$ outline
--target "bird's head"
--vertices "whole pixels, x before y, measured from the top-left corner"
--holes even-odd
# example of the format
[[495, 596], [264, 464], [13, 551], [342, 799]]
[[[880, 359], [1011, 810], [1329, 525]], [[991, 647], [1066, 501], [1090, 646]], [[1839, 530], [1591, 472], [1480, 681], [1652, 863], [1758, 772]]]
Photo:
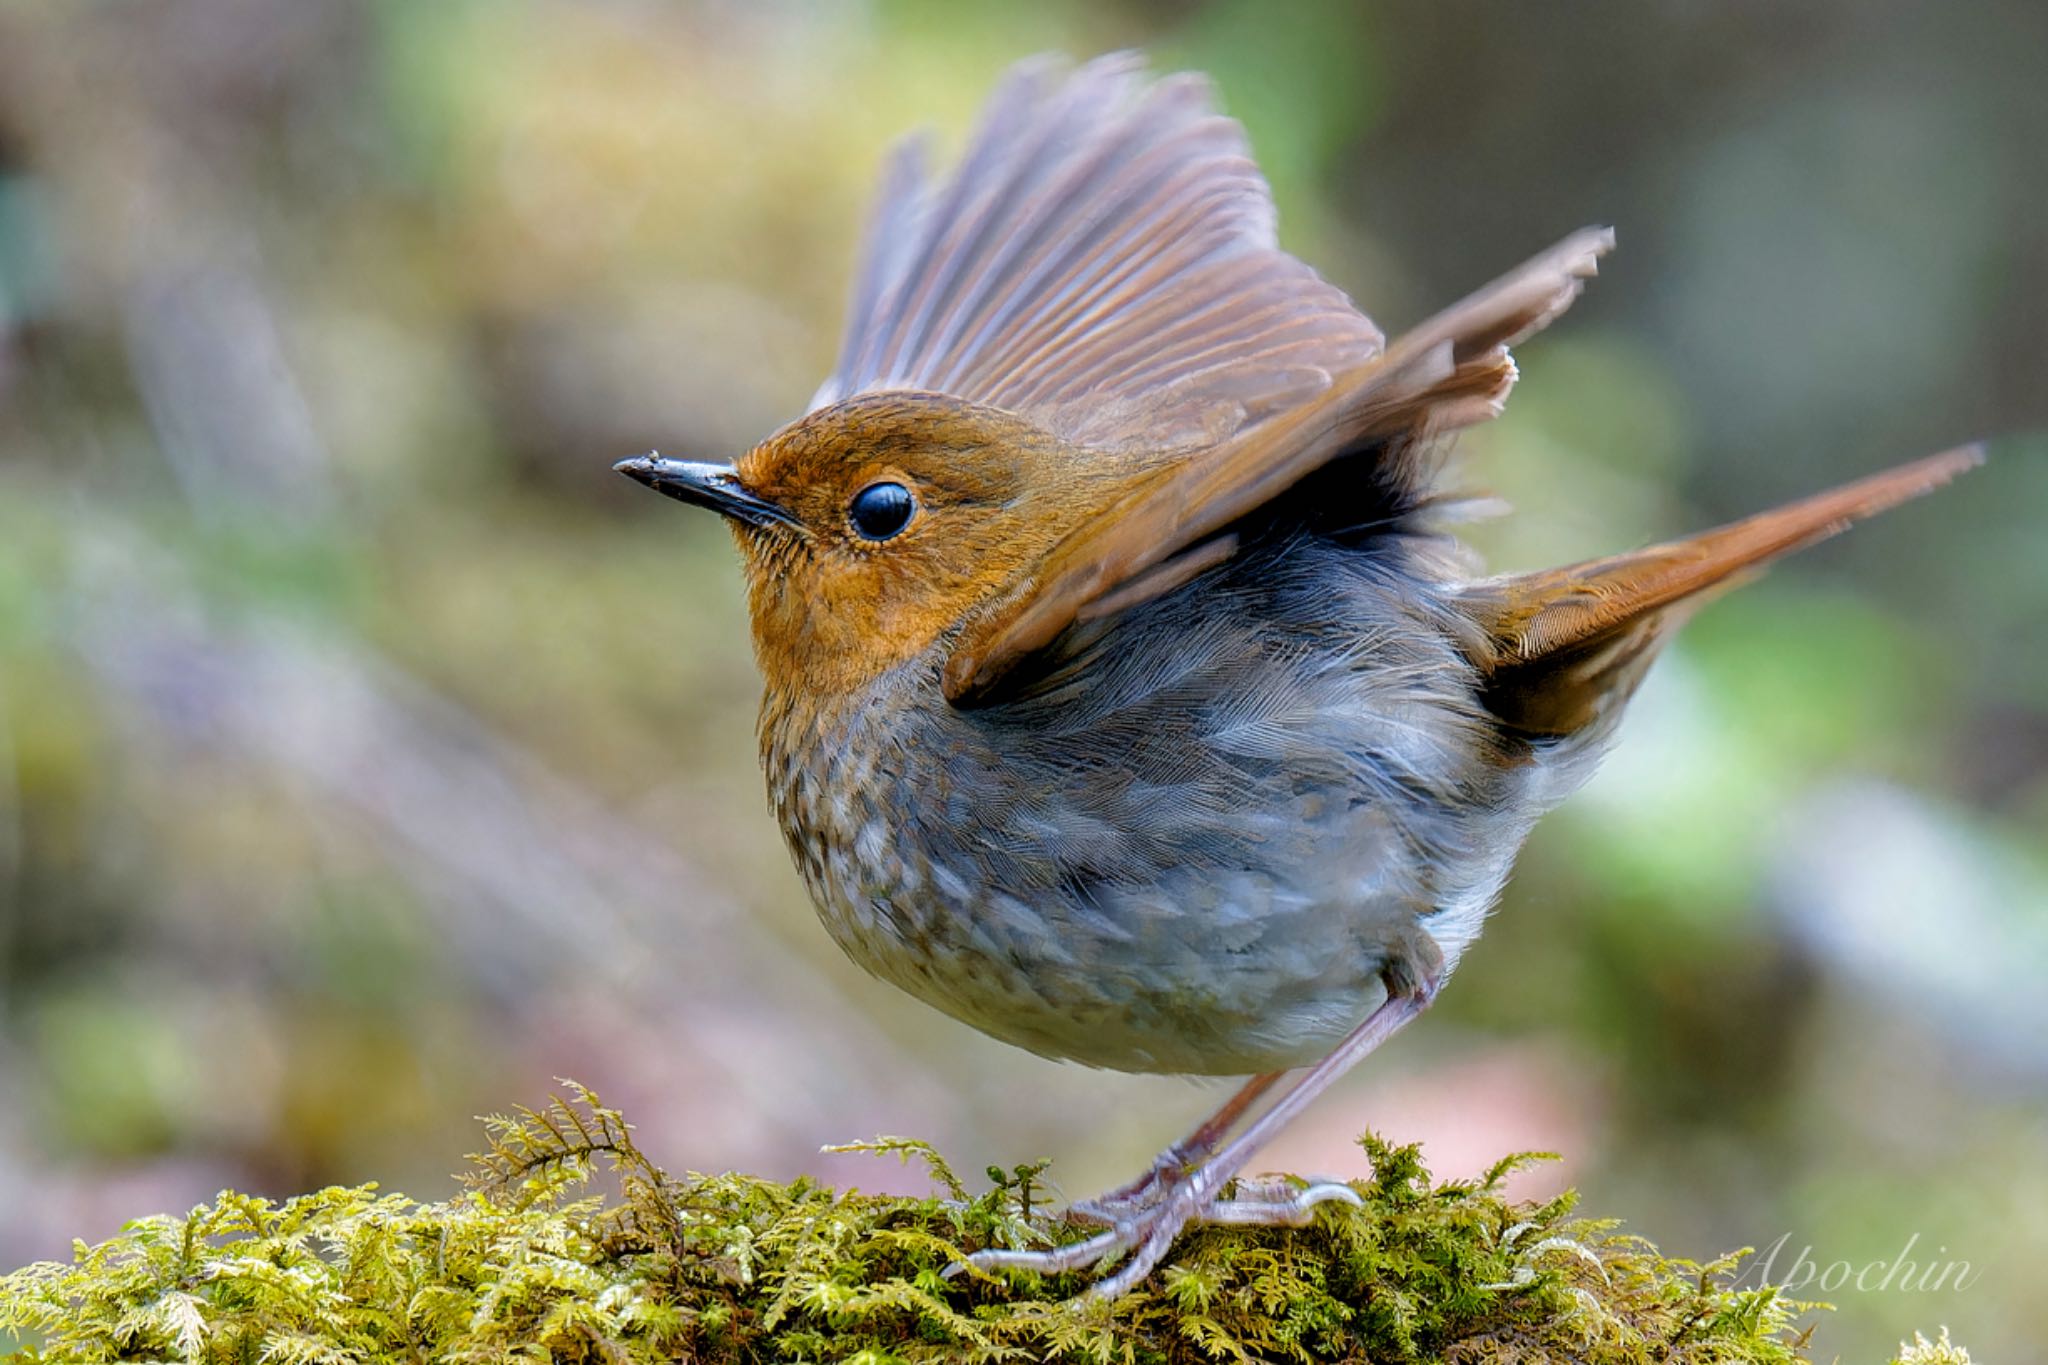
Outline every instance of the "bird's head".
[[1010, 413], [930, 392], [884, 391], [865, 394], [814, 412], [778, 432], [729, 466], [639, 457], [616, 468], [659, 491], [725, 515], [744, 558], [756, 654], [769, 688], [799, 687], [813, 694], [845, 694], [926, 651], [995, 600], [1020, 586], [1060, 540], [1143, 478], [1129, 467], [1094, 458]]

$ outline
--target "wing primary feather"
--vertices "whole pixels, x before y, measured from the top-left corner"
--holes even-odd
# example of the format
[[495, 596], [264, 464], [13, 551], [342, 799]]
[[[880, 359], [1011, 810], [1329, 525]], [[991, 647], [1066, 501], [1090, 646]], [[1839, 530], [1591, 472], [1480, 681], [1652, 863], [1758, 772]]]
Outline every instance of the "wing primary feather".
[[[899, 291], [907, 260], [919, 232], [926, 192], [924, 181], [930, 138], [921, 133], [904, 138], [894, 147], [886, 161], [864, 238], [863, 261], [848, 308], [850, 317], [880, 318], [893, 292]], [[826, 380], [811, 401], [813, 411], [849, 396], [845, 377], [861, 372], [867, 363], [865, 351], [876, 335], [850, 328], [843, 340], [835, 374]]]
[[[1138, 146], [1150, 130], [1142, 109], [1127, 128], [1112, 124], [1065, 158], [1073, 164], [1058, 169], [1049, 186], [1028, 197], [1025, 212], [1004, 225], [1007, 237], [979, 270], [984, 281], [1005, 280], [1003, 289], [984, 288], [970, 299], [978, 325], [970, 338], [949, 353], [950, 366], [933, 379], [942, 390], [965, 379], [970, 365], [983, 364], [998, 372], [1014, 370], [1014, 351], [1053, 306], [1091, 278], [1083, 271], [1068, 278], [1065, 289], [1048, 290], [1047, 283], [1061, 280], [1060, 270], [1076, 261], [1105, 267], [1119, 260], [1133, 234], [1127, 232], [1114, 250], [1099, 250], [1096, 227], [1136, 218], [1127, 207], [1154, 183], [1140, 179], [1139, 169], [1177, 151], [1170, 141], [1148, 150]], [[1008, 332], [1010, 347], [999, 352], [989, 345], [1000, 332]], [[1099, 125], [1106, 110], [1092, 104], [1085, 109]], [[1173, 83], [1156, 86], [1151, 104]]]
[[[1238, 243], [1229, 211], [1245, 189], [1224, 179], [1225, 162], [1214, 156], [1196, 163], [1202, 174], [1190, 177], [1188, 166], [1215, 128], [1235, 128], [1217, 119], [1207, 134], [1199, 126], [1115, 165], [1115, 177], [1059, 235], [1058, 250], [1019, 291], [984, 340], [981, 357], [991, 373], [1003, 376], [992, 392], [999, 401], [1015, 406], [1026, 388], [1043, 389], [1053, 376], [1068, 384], [1090, 373], [1107, 373], [1083, 362], [1084, 355], [1112, 347], [1126, 360], [1145, 351], [1134, 317], [1145, 303], [1164, 297], [1169, 311], [1192, 317], [1218, 296], [1214, 287], [1185, 288], [1189, 276]], [[1128, 376], [1116, 371], [1116, 388], [1135, 389]]]
[[[1177, 149], [1170, 143], [1150, 155], [1117, 165], [1115, 194], [1105, 202], [1089, 204], [1083, 218], [1094, 220], [1086, 231], [1067, 231], [1058, 253], [1006, 303], [1017, 311], [991, 313], [980, 358], [1011, 385], [1027, 380], [1042, 382], [1056, 367], [1031, 363], [1032, 354], [1059, 347], [1070, 366], [1079, 352], [1075, 342], [1100, 339], [1107, 304], [1127, 308], [1161, 286], [1156, 272], [1142, 292], [1124, 293], [1132, 281], [1164, 265], [1169, 272], [1185, 272], [1192, 249], [1184, 236], [1171, 256], [1159, 250], [1170, 228], [1199, 234], [1204, 217], [1213, 219], [1219, 193], [1213, 186], [1182, 197], [1171, 206], [1174, 216], [1162, 222], [1144, 201], [1165, 192], [1175, 168], [1169, 156]], [[1102, 235], [1113, 226], [1118, 230], [1113, 238]]]
[[919, 247], [906, 265], [893, 325], [873, 360], [873, 369], [885, 377], [903, 368], [907, 357], [914, 356], [931, 308], [971, 254], [961, 247], [986, 222], [973, 212], [984, 186], [999, 179], [1016, 161], [1025, 130], [1019, 126], [1039, 100], [1040, 88], [1048, 73], [1045, 61], [1029, 61], [1014, 66], [986, 105], [980, 127], [952, 179], [929, 213]]
[[[1056, 62], [1022, 63], [992, 97], [956, 169], [943, 181], [927, 182], [912, 150], [892, 158], [867, 240], [836, 373], [818, 391], [813, 410], [874, 389], [920, 389], [1004, 409], [1132, 471], [1177, 459], [1198, 442], [1212, 444], [1260, 420], [1279, 405], [1242, 402], [1242, 395], [1299, 391], [1302, 376], [1342, 372], [1378, 352], [1384, 339], [1343, 294], [1277, 248], [1272, 200], [1238, 124], [1216, 113], [1208, 81], [1190, 74], [1148, 81], [1140, 58], [1127, 52], [1097, 59], [1069, 72]], [[1260, 345], [1224, 365], [1216, 357], [1234, 336], [1257, 336]]]
[[[923, 290], [923, 309], [900, 341], [904, 352], [927, 357], [918, 380], [943, 389], [941, 375], [962, 320], [990, 301], [976, 283], [1006, 278], [1007, 263], [1031, 241], [1031, 225], [1065, 203], [1056, 186], [1050, 193], [1042, 184], [1064, 159], [1086, 165], [1100, 141], [1104, 116], [1135, 80], [1135, 64], [1120, 60], [1104, 68], [1101, 81], [1070, 82], [1042, 100], [1038, 109], [1006, 107], [991, 115], [958, 174], [951, 212], [941, 211], [940, 218], [952, 217], [958, 226], [954, 238], [934, 243]], [[1036, 83], [1020, 92], [1027, 97], [1036, 95]]]
[[[1246, 515], [1331, 459], [1375, 439], [1476, 421], [1496, 409], [1516, 373], [1506, 350], [1567, 308], [1614, 239], [1610, 229], [1588, 229], [1574, 235], [1395, 341], [1380, 354], [1335, 375], [1323, 393], [1244, 429], [1235, 438], [1134, 479], [1126, 495], [1054, 548], [1043, 563], [982, 610], [957, 642], [943, 673], [946, 696], [963, 705], [985, 694], [1024, 656], [1050, 643], [1093, 602]], [[1394, 470], [1395, 476], [1414, 478], [1416, 469]], [[1427, 445], [1409, 440], [1403, 450]]]

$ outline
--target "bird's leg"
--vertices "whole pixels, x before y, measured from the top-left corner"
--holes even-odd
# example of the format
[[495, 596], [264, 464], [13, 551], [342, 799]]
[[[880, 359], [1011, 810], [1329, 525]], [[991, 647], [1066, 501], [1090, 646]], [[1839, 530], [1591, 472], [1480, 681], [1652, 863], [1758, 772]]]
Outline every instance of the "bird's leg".
[[1346, 1185], [1335, 1183], [1313, 1184], [1286, 1201], [1258, 1201], [1237, 1209], [1235, 1200], [1217, 1204], [1216, 1197], [1254, 1154], [1346, 1071], [1421, 1013], [1435, 996], [1435, 977], [1410, 992], [1392, 995], [1341, 1044], [1286, 1091], [1276, 1103], [1177, 1187], [1154, 1209], [1130, 1227], [1132, 1255], [1114, 1274], [1096, 1283], [1088, 1293], [1102, 1300], [1117, 1298], [1141, 1281], [1170, 1250], [1173, 1240], [1188, 1223], [1208, 1219], [1231, 1224], [1306, 1225], [1316, 1204], [1338, 1199], [1356, 1203], [1358, 1198]]
[[[1207, 1221], [1233, 1224], [1302, 1225], [1311, 1219], [1315, 1205], [1337, 1199], [1358, 1201], [1348, 1186], [1336, 1183], [1312, 1185], [1288, 1199], [1216, 1202], [1217, 1196], [1254, 1154], [1345, 1072], [1421, 1013], [1433, 999], [1441, 978], [1432, 952], [1425, 971], [1390, 968], [1387, 974], [1389, 997], [1329, 1054], [1288, 1087], [1277, 1101], [1226, 1145], [1177, 1178], [1155, 1166], [1154, 1184], [1164, 1185], [1164, 1192], [1149, 1205], [1130, 1210], [1114, 1208], [1118, 1215], [1108, 1229], [1081, 1242], [1048, 1251], [983, 1250], [967, 1258], [978, 1269], [1017, 1268], [1053, 1275], [1091, 1264], [1123, 1250], [1133, 1254], [1116, 1272], [1095, 1284], [1088, 1293], [1099, 1300], [1117, 1298], [1144, 1278], [1166, 1254], [1179, 1232], [1191, 1222]], [[1237, 1119], [1259, 1097], [1242, 1092], [1227, 1106]]]
[[1130, 1183], [1099, 1196], [1071, 1204], [1069, 1214], [1083, 1221], [1112, 1227], [1159, 1198], [1161, 1191], [1207, 1160], [1218, 1145], [1254, 1103], [1286, 1075], [1282, 1071], [1253, 1076], [1195, 1130], [1163, 1151], [1146, 1172]]

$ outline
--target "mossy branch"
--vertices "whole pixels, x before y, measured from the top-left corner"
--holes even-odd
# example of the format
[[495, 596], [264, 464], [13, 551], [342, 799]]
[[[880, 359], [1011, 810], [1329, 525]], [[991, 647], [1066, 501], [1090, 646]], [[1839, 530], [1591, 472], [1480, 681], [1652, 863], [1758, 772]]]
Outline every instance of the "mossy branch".
[[[1535, 1205], [1505, 1199], [1500, 1185], [1526, 1158], [1504, 1160], [1478, 1182], [1430, 1182], [1416, 1148], [1362, 1138], [1375, 1172], [1355, 1186], [1363, 1206], [1324, 1205], [1310, 1229], [1209, 1228], [1185, 1235], [1162, 1272], [1114, 1305], [1070, 1303], [1086, 1277], [942, 1273], [975, 1247], [1044, 1245], [1084, 1234], [1043, 1214], [1039, 1165], [990, 1171], [990, 1188], [974, 1195], [928, 1144], [887, 1138], [861, 1148], [924, 1163], [940, 1193], [924, 1198], [871, 1195], [734, 1174], [671, 1178], [640, 1152], [622, 1115], [573, 1084], [568, 1099], [486, 1120], [490, 1148], [474, 1158], [465, 1196], [427, 1204], [365, 1186], [325, 1190], [276, 1203], [230, 1192], [180, 1218], [143, 1217], [100, 1246], [76, 1245], [71, 1264], [36, 1264], [0, 1279], [0, 1329], [26, 1336], [13, 1358], [25, 1363], [160, 1360], [312, 1365], [527, 1359], [621, 1364], [644, 1361], [1111, 1361], [1784, 1362], [1804, 1360], [1803, 1305], [1770, 1286], [1737, 1287], [1735, 1255], [1705, 1265], [1667, 1258], [1606, 1222], [1573, 1217], [1570, 1195]], [[1968, 1361], [1944, 1337], [1901, 1350], [1906, 1362]], [[600, 1168], [617, 1177], [616, 1196], [590, 1192]]]

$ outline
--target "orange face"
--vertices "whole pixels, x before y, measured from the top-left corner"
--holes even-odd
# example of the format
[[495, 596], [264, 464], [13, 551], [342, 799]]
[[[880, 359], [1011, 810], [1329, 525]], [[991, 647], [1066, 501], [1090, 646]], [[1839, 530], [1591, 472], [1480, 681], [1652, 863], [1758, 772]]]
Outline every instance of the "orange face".
[[732, 528], [744, 555], [757, 654], [770, 686], [793, 685], [815, 692], [845, 692], [924, 652], [981, 607], [1023, 581], [1064, 536], [1115, 499], [1134, 471], [1102, 468], [1048, 434], [1009, 414], [937, 394], [880, 391], [811, 413], [745, 454], [731, 472], [734, 497], [754, 500], [753, 515], [732, 514]]

